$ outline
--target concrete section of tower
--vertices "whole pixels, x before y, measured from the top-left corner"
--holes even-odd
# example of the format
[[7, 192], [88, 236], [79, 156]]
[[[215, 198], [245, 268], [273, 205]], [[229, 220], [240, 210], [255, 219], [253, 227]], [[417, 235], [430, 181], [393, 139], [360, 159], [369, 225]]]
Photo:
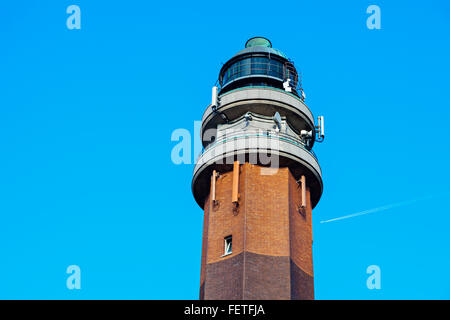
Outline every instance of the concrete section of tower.
[[195, 199], [204, 212], [203, 241], [201, 266], [200, 299], [314, 299], [312, 252], [312, 210], [321, 198], [323, 187], [321, 169], [312, 148], [315, 142], [324, 141], [323, 117], [318, 117], [317, 127], [312, 113], [306, 105], [298, 73], [293, 63], [281, 51], [273, 49], [270, 41], [260, 36], [247, 41], [246, 47], [222, 66], [219, 77], [220, 89], [214, 86], [211, 104], [207, 107], [202, 118], [201, 136], [204, 149], [195, 166], [192, 183], [192, 189]]

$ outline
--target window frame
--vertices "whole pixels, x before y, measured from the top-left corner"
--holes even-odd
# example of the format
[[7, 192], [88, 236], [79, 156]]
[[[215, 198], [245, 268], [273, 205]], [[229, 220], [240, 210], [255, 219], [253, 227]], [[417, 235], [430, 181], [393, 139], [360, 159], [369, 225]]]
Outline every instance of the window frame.
[[227, 235], [229, 236], [224, 237], [224, 255], [223, 253], [222, 257], [233, 254], [232, 253], [232, 235]]

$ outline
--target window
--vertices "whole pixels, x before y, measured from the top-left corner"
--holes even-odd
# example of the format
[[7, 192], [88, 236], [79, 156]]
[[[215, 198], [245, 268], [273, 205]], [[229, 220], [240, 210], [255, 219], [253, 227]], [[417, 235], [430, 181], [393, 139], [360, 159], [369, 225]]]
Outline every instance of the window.
[[232, 253], [232, 237], [231, 235], [224, 238], [225, 249], [224, 252], [224, 256]]
[[[232, 63], [225, 69], [221, 75], [221, 85], [224, 86], [228, 83], [236, 79], [248, 76], [253, 76], [266, 75], [277, 78], [281, 80], [288, 78], [291, 78], [295, 83], [297, 75], [295, 69], [292, 63], [279, 60], [279, 59], [268, 56], [262, 53], [259, 54], [247, 55]], [[289, 71], [285, 69], [289, 67]]]

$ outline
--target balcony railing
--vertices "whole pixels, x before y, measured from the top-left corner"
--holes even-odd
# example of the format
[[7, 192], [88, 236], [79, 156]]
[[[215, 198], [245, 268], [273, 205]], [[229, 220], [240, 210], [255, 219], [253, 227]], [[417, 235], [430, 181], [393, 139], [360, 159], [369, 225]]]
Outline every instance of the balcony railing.
[[[307, 148], [306, 144], [302, 140], [295, 137], [286, 133], [270, 131], [258, 130], [248, 130], [244, 131], [240, 130], [235, 132], [225, 134], [221, 136], [215, 141], [207, 145], [206, 148], [202, 148], [202, 151], [197, 158], [197, 162], [202, 155], [209, 150], [221, 144], [231, 141], [241, 139], [245, 139], [255, 137], [262, 137], [271, 139], [275, 139], [292, 144], [303, 149], [313, 156], [317, 162], [318, 158], [312, 149]], [[262, 149], [267, 148], [265, 145]]]

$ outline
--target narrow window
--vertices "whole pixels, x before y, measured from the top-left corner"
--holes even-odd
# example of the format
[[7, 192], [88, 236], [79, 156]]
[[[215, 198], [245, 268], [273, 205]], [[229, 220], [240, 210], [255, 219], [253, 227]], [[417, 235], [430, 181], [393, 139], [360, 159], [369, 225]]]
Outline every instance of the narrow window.
[[224, 238], [225, 247], [224, 254], [224, 255], [228, 255], [232, 253], [232, 237], [231, 235]]

